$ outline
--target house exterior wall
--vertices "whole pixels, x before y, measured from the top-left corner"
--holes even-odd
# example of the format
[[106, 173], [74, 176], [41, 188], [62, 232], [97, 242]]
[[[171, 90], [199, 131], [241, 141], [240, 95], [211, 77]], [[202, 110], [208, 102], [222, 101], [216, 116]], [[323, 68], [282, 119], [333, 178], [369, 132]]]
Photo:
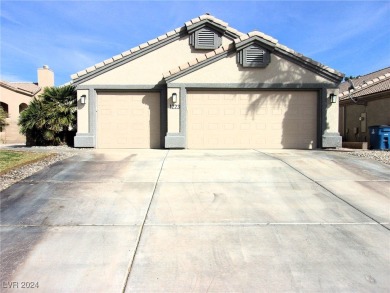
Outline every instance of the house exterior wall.
[[344, 136], [346, 141], [353, 142], [358, 142], [367, 141], [368, 137], [367, 129], [361, 129], [361, 124], [359, 120], [361, 113], [366, 113], [366, 106], [362, 105], [351, 104], [345, 107], [345, 125]]
[[390, 94], [388, 94], [387, 98], [382, 99], [378, 100], [375, 100], [368, 102], [367, 109], [367, 125], [369, 126], [380, 125], [390, 125]]
[[9, 124], [0, 133], [0, 143], [26, 143], [26, 137], [19, 133], [18, 118], [19, 120], [19, 106], [24, 103], [24, 104], [28, 105], [33, 97], [26, 95], [11, 90], [0, 86], [0, 101], [8, 105], [8, 117], [5, 121]]
[[[180, 131], [180, 97], [180, 88], [168, 88], [167, 91], [167, 103], [168, 107], [167, 112], [168, 110], [168, 122], [167, 120], [168, 127], [167, 129], [169, 133], [179, 133]], [[172, 98], [173, 93], [177, 94], [177, 103], [175, 104], [173, 103]]]
[[236, 58], [236, 52], [224, 58], [201, 69], [188, 74], [175, 80], [174, 83], [230, 83], [237, 84], [260, 83], [268, 84], [287, 83], [328, 83], [330, 82], [316, 74], [278, 56], [271, 54], [271, 63], [266, 67], [261, 69], [257, 68], [244, 68], [237, 63]]
[[[88, 102], [89, 98], [89, 91], [87, 90], [78, 90], [77, 93], [77, 128], [78, 132], [84, 133], [88, 133], [89, 131], [89, 119], [88, 121], [89, 105], [90, 103]], [[82, 95], [86, 95], [86, 103], [82, 104], [80, 101]]]

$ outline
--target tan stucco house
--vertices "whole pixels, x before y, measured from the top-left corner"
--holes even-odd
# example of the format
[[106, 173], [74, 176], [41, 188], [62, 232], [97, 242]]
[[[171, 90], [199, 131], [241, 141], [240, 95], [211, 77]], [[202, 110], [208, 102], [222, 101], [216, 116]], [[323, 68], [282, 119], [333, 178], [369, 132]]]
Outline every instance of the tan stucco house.
[[338, 131], [338, 102], [331, 103], [330, 96], [338, 95], [338, 87], [344, 75], [280, 44], [276, 39], [257, 31], [241, 33], [223, 21], [207, 14], [186, 22], [183, 26], [77, 73], [72, 76], [72, 83], [77, 86], [78, 104], [78, 130], [75, 140], [75, 147], [114, 148], [189, 148], [196, 149], [235, 148], [239, 149], [258, 148], [299, 148], [306, 149], [341, 146], [341, 137]]
[[38, 78], [38, 83], [26, 82], [12, 82], [0, 81], [0, 104], [7, 114], [6, 121], [8, 125], [0, 129], [0, 143], [5, 143], [9, 144], [16, 143], [26, 143], [26, 137], [19, 133], [18, 121], [20, 112], [26, 109], [32, 98], [40, 94], [44, 87], [50, 86], [54, 86], [54, 72], [46, 65], [39, 69], [37, 74]]
[[340, 107], [339, 130], [345, 142], [369, 142], [370, 136], [368, 127], [380, 125], [390, 125], [390, 67], [388, 67], [372, 73], [371, 73], [352, 79], [348, 82], [346, 81], [340, 84], [339, 103]]

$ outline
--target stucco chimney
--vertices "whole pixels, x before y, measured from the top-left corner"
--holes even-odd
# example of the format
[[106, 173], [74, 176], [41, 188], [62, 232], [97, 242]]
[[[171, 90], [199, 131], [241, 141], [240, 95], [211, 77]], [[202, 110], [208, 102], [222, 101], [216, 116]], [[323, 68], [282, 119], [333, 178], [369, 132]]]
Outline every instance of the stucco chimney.
[[48, 65], [44, 65], [42, 68], [38, 68], [38, 86], [42, 87], [41, 88], [54, 86], [54, 72], [50, 69]]

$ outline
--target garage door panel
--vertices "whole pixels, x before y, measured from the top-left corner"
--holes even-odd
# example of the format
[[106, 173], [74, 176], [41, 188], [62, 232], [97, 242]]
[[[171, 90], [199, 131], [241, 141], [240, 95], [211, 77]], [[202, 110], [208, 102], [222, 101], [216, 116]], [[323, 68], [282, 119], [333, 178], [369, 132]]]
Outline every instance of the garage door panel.
[[106, 93], [98, 93], [97, 102], [97, 148], [160, 148], [160, 97], [159, 93], [118, 92], [112, 93], [104, 92]]
[[316, 135], [317, 92], [300, 92], [246, 91], [194, 91], [187, 94], [187, 132], [187, 148], [315, 148]]

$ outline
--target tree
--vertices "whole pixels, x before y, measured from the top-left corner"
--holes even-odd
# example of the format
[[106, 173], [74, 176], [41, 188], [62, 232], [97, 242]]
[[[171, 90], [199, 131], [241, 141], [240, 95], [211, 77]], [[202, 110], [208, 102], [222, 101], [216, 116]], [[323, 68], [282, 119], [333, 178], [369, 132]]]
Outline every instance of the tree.
[[21, 133], [27, 135], [27, 141], [29, 145], [56, 145], [66, 143], [66, 139], [70, 129], [76, 129], [76, 119], [77, 103], [74, 86], [68, 85], [69, 86], [55, 87], [46, 87], [43, 92], [38, 98], [34, 98], [30, 103], [27, 109], [21, 112], [19, 120], [20, 130]]

